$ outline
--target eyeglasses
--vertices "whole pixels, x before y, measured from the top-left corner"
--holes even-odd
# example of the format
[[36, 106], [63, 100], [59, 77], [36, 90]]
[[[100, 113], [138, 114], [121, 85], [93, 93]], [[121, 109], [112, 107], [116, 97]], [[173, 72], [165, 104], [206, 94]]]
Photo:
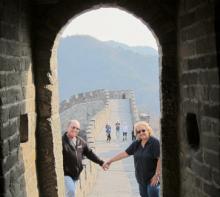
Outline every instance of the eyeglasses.
[[147, 131], [144, 129], [136, 131], [137, 134], [140, 134], [141, 132], [144, 133]]
[[80, 128], [73, 126], [72, 129], [76, 129], [78, 132], [80, 129]]

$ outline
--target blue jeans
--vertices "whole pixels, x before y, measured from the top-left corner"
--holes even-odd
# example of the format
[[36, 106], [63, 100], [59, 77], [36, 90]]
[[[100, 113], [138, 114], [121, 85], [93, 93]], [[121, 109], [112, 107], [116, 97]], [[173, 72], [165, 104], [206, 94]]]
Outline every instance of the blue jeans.
[[160, 184], [159, 184], [155, 186], [151, 186], [150, 184], [146, 184], [142, 185], [144, 184], [139, 184], [139, 190], [141, 197], [158, 197], [160, 196], [159, 192], [160, 194]]
[[64, 176], [65, 188], [65, 197], [75, 197], [75, 195], [76, 185], [77, 181], [73, 180], [70, 176]]

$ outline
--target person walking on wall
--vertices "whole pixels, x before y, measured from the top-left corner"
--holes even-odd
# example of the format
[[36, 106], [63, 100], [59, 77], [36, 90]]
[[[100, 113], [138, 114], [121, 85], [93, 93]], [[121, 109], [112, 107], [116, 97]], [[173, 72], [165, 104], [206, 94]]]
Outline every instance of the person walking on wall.
[[122, 129], [123, 131], [123, 141], [127, 141], [127, 139], [128, 127], [126, 123], [124, 123], [124, 125]]
[[116, 136], [118, 140], [120, 136], [120, 122], [118, 120], [115, 124]]
[[134, 130], [135, 130], [134, 127], [135, 126], [133, 126], [131, 134], [132, 135], [131, 138], [132, 136], [132, 141], [136, 140], [136, 138]]
[[79, 121], [75, 120], [71, 120], [68, 125], [68, 129], [67, 130], [62, 137], [63, 155], [63, 159], [64, 179], [66, 192], [65, 197], [75, 197], [75, 195], [76, 183], [79, 178], [80, 174], [83, 169], [82, 160], [85, 155], [87, 158], [103, 167], [103, 171], [104, 170], [103, 163], [104, 165], [104, 161], [99, 158], [88, 146], [86, 142], [81, 138], [78, 135], [78, 134], [80, 130], [80, 125]]
[[152, 136], [152, 130], [148, 123], [142, 121], [135, 124], [135, 131], [137, 139], [124, 151], [121, 152], [110, 159], [102, 167], [107, 168], [114, 162], [126, 158], [132, 154], [134, 158], [135, 173], [136, 179], [139, 185], [139, 190], [141, 197], [159, 197], [160, 183], [160, 145], [159, 140]]
[[111, 126], [108, 124], [106, 124], [106, 130], [107, 142], [111, 143], [110, 142], [111, 140]]

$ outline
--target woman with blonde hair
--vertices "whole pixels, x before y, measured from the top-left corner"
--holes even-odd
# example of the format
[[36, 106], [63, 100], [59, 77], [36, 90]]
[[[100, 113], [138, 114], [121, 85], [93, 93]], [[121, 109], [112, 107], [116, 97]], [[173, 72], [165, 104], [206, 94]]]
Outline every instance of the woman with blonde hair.
[[125, 158], [132, 155], [134, 156], [134, 160], [135, 172], [136, 178], [139, 185], [139, 190], [141, 197], [159, 197], [160, 181], [159, 183], [160, 175], [160, 147], [159, 140], [152, 136], [152, 132], [153, 133], [152, 129], [148, 123], [143, 121], [135, 123], [134, 127], [135, 133], [137, 138], [125, 151], [121, 152], [107, 161], [103, 166], [106, 170], [114, 162]]

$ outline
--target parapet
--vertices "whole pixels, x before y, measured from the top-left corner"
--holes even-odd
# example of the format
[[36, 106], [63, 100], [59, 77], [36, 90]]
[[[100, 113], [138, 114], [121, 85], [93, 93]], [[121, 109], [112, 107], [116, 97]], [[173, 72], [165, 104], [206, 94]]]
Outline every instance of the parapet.
[[96, 90], [88, 92], [81, 93], [71, 96], [70, 99], [66, 100], [63, 100], [60, 104], [60, 110], [59, 108], [60, 113], [64, 111], [74, 105], [81, 103], [86, 103], [98, 100], [103, 100], [105, 104], [106, 103], [108, 99], [108, 91], [107, 91], [104, 89], [99, 89], [101, 90]]

